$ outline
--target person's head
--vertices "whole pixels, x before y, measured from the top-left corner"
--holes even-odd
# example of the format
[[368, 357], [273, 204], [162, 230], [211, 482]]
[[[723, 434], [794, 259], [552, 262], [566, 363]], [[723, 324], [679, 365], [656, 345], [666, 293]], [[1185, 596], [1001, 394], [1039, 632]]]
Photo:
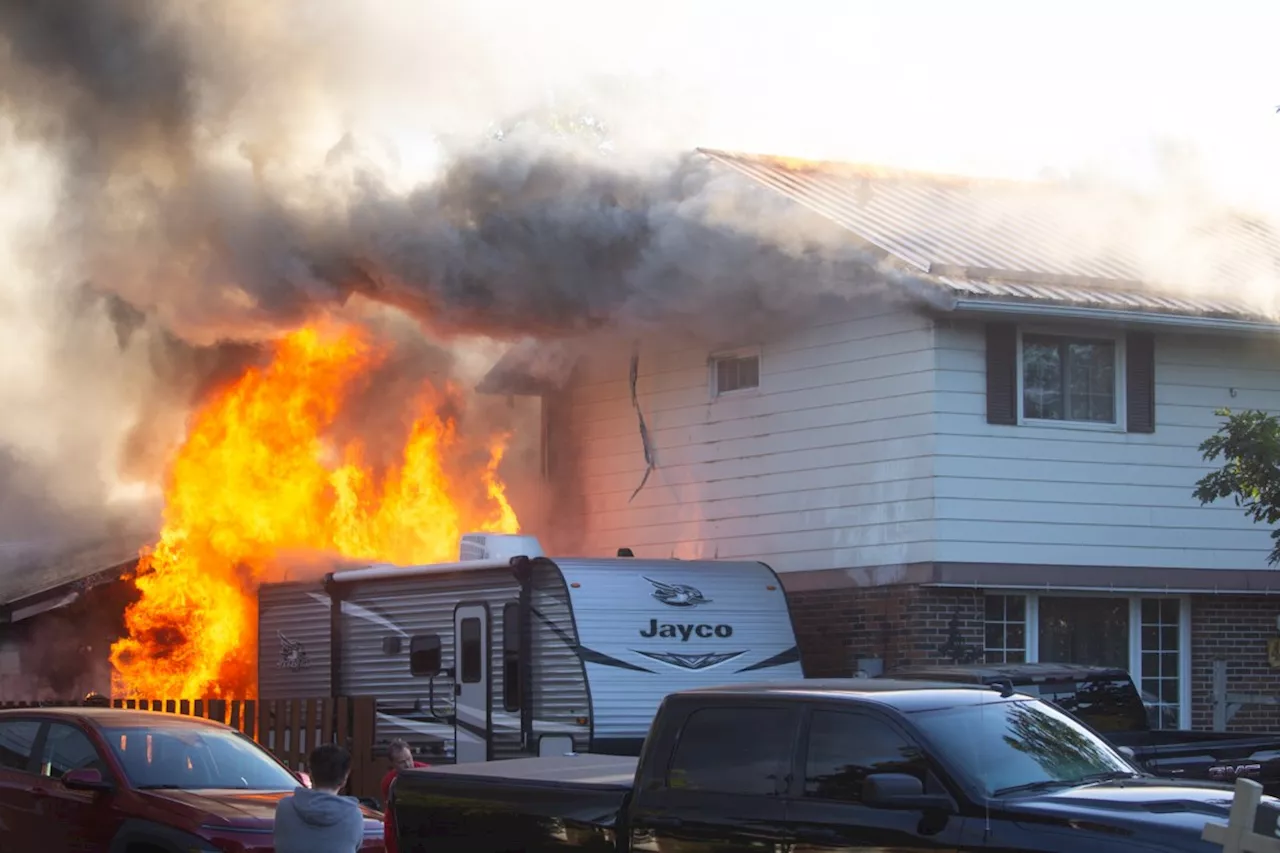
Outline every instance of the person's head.
[[345, 785], [351, 769], [351, 757], [345, 749], [335, 744], [322, 744], [310, 753], [308, 767], [313, 787], [318, 790], [337, 791]]
[[411, 749], [408, 743], [402, 739], [395, 739], [388, 745], [388, 757], [393, 768], [397, 770], [405, 770], [413, 768], [413, 758]]

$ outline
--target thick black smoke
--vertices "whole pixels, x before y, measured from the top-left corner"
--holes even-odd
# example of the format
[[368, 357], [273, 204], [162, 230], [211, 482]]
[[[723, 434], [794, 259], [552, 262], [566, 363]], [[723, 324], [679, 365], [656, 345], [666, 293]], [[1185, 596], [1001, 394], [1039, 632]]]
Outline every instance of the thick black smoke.
[[[403, 309], [445, 346], [457, 336], [548, 340], [592, 329], [674, 323], [728, 341], [803, 315], [853, 282], [876, 279], [868, 262], [783, 201], [691, 152], [638, 156], [627, 148], [627, 116], [620, 114], [614, 152], [599, 149], [599, 125], [581, 122], [566, 134], [542, 121], [538, 107], [441, 128], [443, 162], [415, 186], [372, 157], [343, 116], [381, 85], [364, 74], [378, 57], [364, 24], [371, 15], [356, 4], [289, 0], [0, 0], [0, 159], [6, 134], [56, 160], [56, 211], [22, 253], [35, 317], [49, 339], [42, 357], [54, 381], [40, 405], [56, 430], [38, 464], [24, 464], [22, 483], [44, 483], [41, 518], [102, 499], [108, 489], [89, 474], [108, 457], [121, 479], [156, 483], [192, 403], [263, 357], [262, 342], [334, 309], [350, 314], [354, 295]], [[453, 359], [437, 345], [414, 345], [395, 332], [396, 355], [361, 393], [362, 423], [337, 426], [393, 440], [406, 424], [391, 402], [407, 399], [415, 383], [453, 371]], [[430, 79], [406, 111], [453, 117], [450, 90], [466, 91], [467, 80]]]
[[795, 208], [768, 202], [694, 153], [639, 165], [521, 134], [456, 150], [437, 180], [407, 192], [393, 188], [339, 143], [326, 166], [299, 177], [271, 158], [291, 141], [270, 136], [279, 126], [246, 119], [236, 107], [278, 84], [220, 57], [256, 55], [252, 45], [279, 17], [239, 4], [174, 4], [157, 0], [5, 1], [0, 12], [0, 31], [8, 49], [0, 107], [25, 136], [56, 147], [66, 169], [61, 224], [68, 242], [83, 249], [82, 265], [87, 278], [192, 341], [258, 337], [358, 292], [404, 307], [441, 334], [559, 335], [603, 324], [681, 316], [705, 319], [709, 311], [769, 313], [798, 307], [797, 280], [813, 285], [846, 283], [866, 270], [859, 257], [835, 257], [828, 246], [806, 245], [794, 223]]

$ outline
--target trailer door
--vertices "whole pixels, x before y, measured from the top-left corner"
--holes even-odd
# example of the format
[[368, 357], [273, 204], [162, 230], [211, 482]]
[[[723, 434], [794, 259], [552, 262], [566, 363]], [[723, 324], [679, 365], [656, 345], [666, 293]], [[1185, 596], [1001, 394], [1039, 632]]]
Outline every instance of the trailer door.
[[491, 759], [491, 714], [490, 617], [488, 605], [481, 603], [462, 603], [456, 607], [454, 616], [455, 658], [455, 761], [459, 763], [487, 761]]

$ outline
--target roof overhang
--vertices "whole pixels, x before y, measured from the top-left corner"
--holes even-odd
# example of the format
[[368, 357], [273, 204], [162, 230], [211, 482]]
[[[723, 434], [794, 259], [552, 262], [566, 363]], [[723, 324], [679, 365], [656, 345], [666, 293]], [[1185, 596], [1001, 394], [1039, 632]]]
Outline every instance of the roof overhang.
[[979, 281], [940, 276], [907, 274], [903, 278], [907, 292], [919, 301], [939, 312], [988, 317], [1010, 317], [1115, 324], [1133, 328], [1165, 329], [1209, 334], [1274, 336], [1280, 332], [1280, 318], [1268, 318], [1235, 304], [1228, 305], [1196, 298], [1123, 289], [1108, 289], [1024, 281]]
[[515, 344], [497, 361], [476, 386], [477, 393], [496, 395], [536, 396], [557, 392], [565, 387], [577, 363], [578, 354], [569, 343], [562, 341], [541, 341], [534, 339], [525, 339]]
[[1022, 303], [983, 299], [956, 300], [951, 310], [957, 314], [998, 315], [1123, 324], [1127, 326], [1159, 328], [1236, 335], [1280, 335], [1280, 322], [1229, 318], [1171, 314], [1036, 303]]

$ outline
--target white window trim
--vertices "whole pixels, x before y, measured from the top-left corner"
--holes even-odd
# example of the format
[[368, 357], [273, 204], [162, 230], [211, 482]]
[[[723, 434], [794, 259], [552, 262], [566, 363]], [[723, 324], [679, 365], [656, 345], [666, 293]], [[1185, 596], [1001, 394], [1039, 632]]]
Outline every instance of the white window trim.
[[[1126, 365], [1125, 336], [1111, 331], [1100, 331], [1094, 328], [1031, 325], [1018, 327], [1016, 345], [1016, 398], [1018, 425], [1027, 427], [1112, 432], [1123, 432], [1127, 430], [1126, 395]], [[1039, 334], [1049, 336], [1113, 341], [1115, 345], [1116, 360], [1115, 367], [1115, 395], [1114, 410], [1116, 418], [1115, 423], [1098, 423], [1094, 422], [1027, 418], [1023, 412], [1024, 398], [1023, 334]]]
[[[763, 361], [760, 346], [747, 346], [734, 349], [713, 351], [707, 358], [708, 376], [708, 385], [709, 395], [712, 401], [719, 399], [754, 395], [760, 393], [760, 388], [763, 382]], [[757, 386], [720, 392], [717, 386], [717, 364], [720, 360], [755, 358], [757, 363]]]
[[1154, 591], [1150, 593], [1111, 593], [1099, 591], [1064, 591], [1052, 593], [1027, 592], [1011, 589], [991, 589], [984, 592], [991, 595], [1025, 595], [1025, 660], [1029, 663], [1040, 663], [1038, 642], [1039, 626], [1039, 603], [1042, 598], [1067, 597], [1125, 598], [1129, 600], [1129, 673], [1138, 690], [1142, 691], [1141, 616], [1141, 601], [1147, 598], [1166, 598], [1179, 600], [1179, 692], [1178, 713], [1179, 729], [1191, 728], [1191, 598], [1184, 595], [1163, 595]]

